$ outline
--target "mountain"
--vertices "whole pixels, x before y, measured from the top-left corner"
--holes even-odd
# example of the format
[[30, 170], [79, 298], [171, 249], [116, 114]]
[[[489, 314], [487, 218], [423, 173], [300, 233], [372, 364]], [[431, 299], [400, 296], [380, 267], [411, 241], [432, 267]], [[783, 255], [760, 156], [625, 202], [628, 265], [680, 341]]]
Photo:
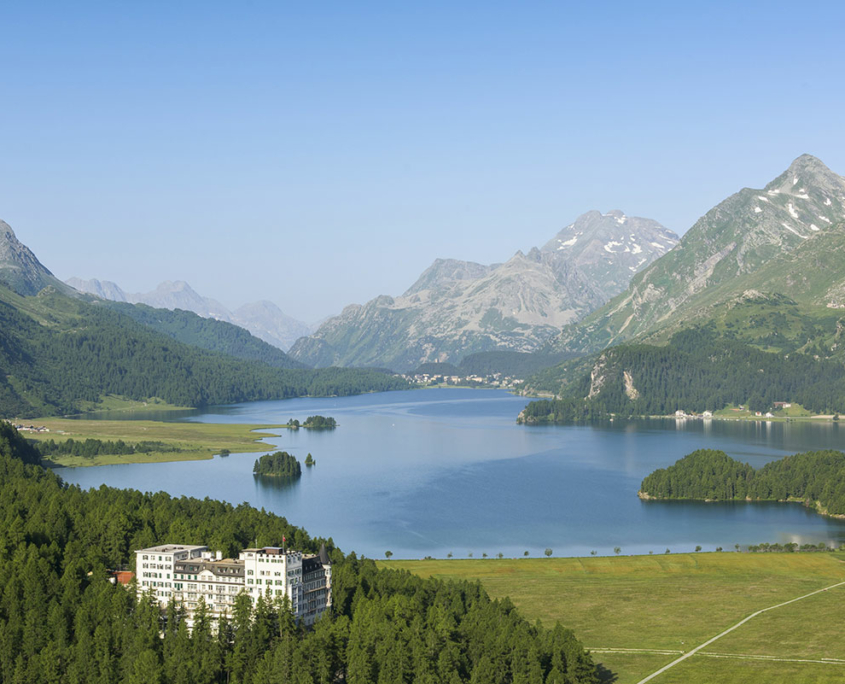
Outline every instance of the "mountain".
[[617, 416], [636, 416], [673, 415], [677, 410], [697, 412], [721, 410], [729, 405], [747, 405], [752, 411], [773, 411], [776, 402], [795, 402], [815, 413], [834, 414], [845, 411], [845, 366], [839, 361], [819, 358], [806, 354], [784, 354], [769, 352], [739, 341], [719, 338], [712, 329], [698, 328], [678, 332], [663, 346], [627, 343], [609, 348], [594, 357], [578, 378], [559, 391], [559, 399], [530, 402], [521, 416], [523, 422], [561, 422]]
[[172, 310], [160, 308], [156, 309], [143, 304], [131, 304], [123, 302], [105, 302], [101, 303], [144, 325], [183, 343], [213, 352], [219, 352], [235, 358], [251, 361], [258, 361], [277, 368], [305, 368], [303, 364], [294, 360], [280, 349], [254, 336], [247, 330], [239, 326], [212, 318], [204, 318], [192, 312], [179, 309]]
[[746, 290], [764, 297], [775, 295], [790, 298], [801, 304], [837, 307], [845, 303], [845, 259], [832, 260], [821, 274], [817, 264], [830, 261], [831, 250], [841, 255], [842, 222], [845, 217], [845, 181], [814, 157], [805, 154], [794, 161], [787, 170], [762, 189], [744, 188], [709, 211], [684, 235], [677, 247], [636, 275], [626, 290], [583, 320], [565, 328], [553, 345], [553, 349], [590, 353], [631, 338], [644, 339], [663, 330], [663, 337], [692, 323], [712, 318], [716, 311], [742, 299]]
[[36, 296], [23, 297], [0, 285], [0, 416], [35, 416], [82, 412], [94, 409], [105, 395], [115, 395], [141, 401], [156, 397], [175, 405], [192, 406], [305, 396], [331, 396], [405, 388], [407, 383], [383, 373], [354, 369], [324, 369], [319, 371], [277, 368], [257, 361], [247, 361], [185, 344], [153, 330], [108, 307], [91, 304], [78, 297], [69, 297], [48, 286]]
[[[277, 366], [294, 364], [282, 353], [232, 325], [195, 316], [184, 311], [168, 312], [118, 303], [93, 302], [54, 278], [29, 249], [19, 243], [8, 226], [1, 232], [4, 275], [12, 275], [0, 283], [0, 416], [24, 417], [86, 411], [95, 408], [107, 394], [140, 400], [157, 397], [175, 405], [192, 406], [300, 396], [335, 396], [408, 387], [402, 379], [374, 370], [338, 369], [310, 370]], [[179, 336], [196, 336], [206, 346], [217, 344], [229, 351], [237, 345], [247, 360], [178, 341]], [[115, 309], [128, 307], [134, 316], [146, 315], [161, 327], [160, 333], [150, 321], [139, 322]], [[18, 285], [15, 290], [6, 286], [8, 280]]]
[[263, 300], [257, 302], [245, 304], [231, 313], [231, 322], [249, 331], [255, 336], [274, 346], [286, 351], [290, 349], [299, 338], [310, 334], [315, 328], [303, 322], [286, 315], [280, 308], [270, 301]]
[[66, 284], [81, 292], [91, 294], [105, 300], [146, 305], [156, 309], [182, 310], [192, 312], [202, 317], [234, 324], [249, 331], [255, 336], [286, 352], [299, 337], [310, 334], [313, 330], [311, 326], [285, 315], [273, 302], [261, 301], [245, 305], [232, 312], [215, 300], [198, 294], [185, 281], [165, 281], [159, 284], [155, 290], [145, 293], [127, 293], [116, 283], [94, 279], [87, 280], [74, 277], [67, 280]]
[[0, 281], [4, 282], [15, 292], [21, 295], [34, 295], [44, 288], [50, 286], [62, 291], [68, 291], [67, 287], [56, 278], [47, 268], [43, 266], [31, 250], [19, 241], [10, 226], [0, 219]]
[[64, 281], [66, 284], [80, 292], [93, 295], [101, 299], [118, 302], [127, 302], [127, 295], [118, 285], [110, 281], [101, 281], [96, 279], [84, 280], [76, 277], [72, 277]]
[[594, 210], [578, 218], [540, 249], [534, 247], [526, 255], [520, 251], [505, 263], [487, 266], [471, 262], [438, 258], [401, 297], [381, 296], [363, 305], [349, 305], [340, 315], [325, 322], [312, 336], [300, 339], [290, 350], [291, 356], [312, 366], [382, 366], [407, 370], [428, 362], [456, 362], [469, 353], [489, 351], [531, 352], [538, 349], [554, 337], [562, 326], [582, 318], [625, 287], [633, 274], [670, 250], [677, 242], [678, 237], [655, 221], [627, 216], [619, 210], [603, 214]]

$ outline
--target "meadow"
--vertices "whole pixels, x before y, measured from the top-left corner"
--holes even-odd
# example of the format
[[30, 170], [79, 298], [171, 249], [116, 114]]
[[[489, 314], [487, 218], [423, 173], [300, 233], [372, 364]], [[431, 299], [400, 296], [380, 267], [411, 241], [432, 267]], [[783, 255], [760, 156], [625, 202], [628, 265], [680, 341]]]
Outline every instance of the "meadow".
[[[845, 553], [713, 553], [575, 558], [398, 561], [382, 562], [385, 567], [407, 570], [424, 577], [479, 580], [493, 598], [509, 597], [526, 618], [551, 626], [557, 620], [574, 631], [602, 667], [604, 681], [626, 684], [637, 682], [756, 611], [845, 581]], [[841, 586], [758, 616], [651, 681], [730, 684], [771, 681], [831, 683], [845, 681], [845, 644], [840, 637], [845, 626], [845, 586]]]
[[50, 460], [52, 465], [73, 467], [130, 463], [149, 463], [173, 461], [209, 459], [225, 449], [232, 453], [267, 452], [271, 450], [268, 445], [260, 443], [261, 439], [274, 436], [265, 431], [278, 426], [147, 421], [141, 420], [85, 420], [50, 418], [39, 418], [26, 423], [49, 428], [49, 432], [35, 433], [24, 433], [28, 439], [61, 441], [71, 438], [75, 440], [96, 439], [106, 441], [122, 440], [128, 444], [136, 444], [143, 441], [154, 441], [161, 442], [179, 451], [140, 453], [129, 455], [102, 455], [89, 458], [74, 456], [53, 456]]

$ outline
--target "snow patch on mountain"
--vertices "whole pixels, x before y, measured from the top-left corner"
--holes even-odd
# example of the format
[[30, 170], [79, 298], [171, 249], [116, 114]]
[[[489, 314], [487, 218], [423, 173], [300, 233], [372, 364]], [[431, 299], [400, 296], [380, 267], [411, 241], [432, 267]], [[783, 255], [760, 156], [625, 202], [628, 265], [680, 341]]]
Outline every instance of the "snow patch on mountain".
[[793, 228], [786, 223], [782, 222], [783, 227], [785, 227], [785, 228], [799, 237], [806, 240], [809, 237], [803, 235]]

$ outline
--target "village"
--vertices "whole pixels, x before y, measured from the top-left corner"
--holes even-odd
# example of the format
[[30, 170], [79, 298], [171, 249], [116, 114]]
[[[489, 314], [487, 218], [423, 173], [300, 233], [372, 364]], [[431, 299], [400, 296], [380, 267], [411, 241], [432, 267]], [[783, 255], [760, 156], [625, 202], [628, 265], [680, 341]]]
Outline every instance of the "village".
[[[716, 415], [713, 411], [707, 410], [700, 413], [689, 413], [683, 410], [676, 410], [673, 415], [677, 419], [707, 419], [731, 417], [731, 412], [735, 412], [737, 418], [752, 418], [750, 417], [769, 419], [790, 417], [785, 415], [778, 415], [771, 410], [767, 411], [752, 411], [744, 405], [724, 409]], [[793, 404], [789, 402], [779, 402], [773, 402], [772, 410], [780, 412], [792, 408]]]
[[504, 389], [517, 389], [524, 383], [523, 379], [507, 376], [501, 373], [496, 373], [485, 375], [474, 374], [460, 375], [454, 374], [420, 373], [416, 372], [401, 375], [403, 378], [422, 387], [435, 387], [439, 386], [460, 387], [470, 387], [474, 388], [485, 387]]

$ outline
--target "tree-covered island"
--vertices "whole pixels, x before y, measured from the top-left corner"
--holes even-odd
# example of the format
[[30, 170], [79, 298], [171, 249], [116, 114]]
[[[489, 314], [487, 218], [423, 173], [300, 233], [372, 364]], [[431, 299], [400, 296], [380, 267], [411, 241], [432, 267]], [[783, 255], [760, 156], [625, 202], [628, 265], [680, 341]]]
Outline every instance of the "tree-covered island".
[[801, 453], [771, 462], [757, 470], [748, 464], [732, 459], [721, 450], [696, 450], [670, 467], [654, 471], [643, 480], [639, 496], [647, 500], [668, 500], [737, 501], [788, 501], [801, 502], [824, 515], [845, 517], [845, 453], [831, 450]]
[[280, 451], [270, 454], [265, 454], [255, 461], [253, 472], [255, 476], [268, 477], [274, 477], [290, 479], [295, 479], [301, 477], [301, 465], [294, 456], [286, 452]]
[[319, 415], [309, 416], [303, 425], [303, 427], [311, 429], [334, 429], [337, 425], [336, 420], [332, 417], [327, 417]]
[[291, 418], [285, 426], [291, 429], [296, 429], [303, 428], [320, 430], [325, 429], [333, 429], [337, 427], [337, 421], [332, 417], [327, 417], [319, 415], [309, 416], [304, 422]]

